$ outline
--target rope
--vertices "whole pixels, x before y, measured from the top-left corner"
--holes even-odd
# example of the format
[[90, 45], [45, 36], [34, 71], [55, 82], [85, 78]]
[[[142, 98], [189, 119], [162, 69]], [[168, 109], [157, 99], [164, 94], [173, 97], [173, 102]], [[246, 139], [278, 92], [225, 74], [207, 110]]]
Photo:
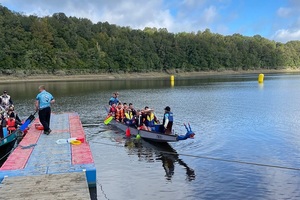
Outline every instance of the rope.
[[[219, 161], [231, 163], [235, 163], [249, 165], [265, 167], [281, 169], [289, 170], [300, 171], [300, 168], [296, 168], [292, 167], [275, 165], [260, 163], [250, 162], [238, 160], [233, 160], [220, 158], [205, 156], [194, 155], [188, 154], [179, 153], [164, 151], [157, 151], [159, 152], [174, 155], [179, 155], [184, 156], [197, 158], [202, 159]], [[119, 145], [115, 145], [99, 142], [94, 142], [97, 143], [107, 145], [115, 146], [120, 147], [124, 147]]]
[[103, 187], [101, 183], [97, 180], [96, 183], [97, 181], [97, 185], [99, 185], [102, 193], [105, 198], [105, 199], [109, 200], [109, 199], [103, 189]]
[[[257, 163], [244, 161], [236, 160], [232, 160], [219, 158], [204, 156], [199, 156], [187, 154], [177, 154], [179, 155], [192, 157], [204, 159], [220, 161], [234, 163], [244, 164], [249, 165], [261, 166], [265, 167], [276, 168], [282, 169], [293, 170], [300, 171], [300, 168], [289, 167], [285, 166], [273, 165], [269, 164]], [[163, 153], [168, 153], [173, 154], [175, 153], [165, 152]], [[162, 150], [161, 152], [163, 152]]]

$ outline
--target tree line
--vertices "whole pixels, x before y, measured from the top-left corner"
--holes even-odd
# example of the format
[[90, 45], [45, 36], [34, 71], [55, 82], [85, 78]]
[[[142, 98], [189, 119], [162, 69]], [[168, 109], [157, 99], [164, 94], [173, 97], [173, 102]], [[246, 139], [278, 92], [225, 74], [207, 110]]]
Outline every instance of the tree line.
[[176, 70], [182, 72], [235, 70], [300, 68], [300, 41], [293, 41], [282, 43], [269, 40], [258, 35], [251, 37], [235, 34], [228, 36], [213, 33], [209, 30], [188, 33], [184, 32], [178, 33], [170, 33], [164, 28], [153, 28], [147, 27], [143, 30], [136, 30], [129, 27], [123, 27], [105, 22], [92, 23], [89, 19], [84, 18], [68, 17], [63, 13], [56, 13], [51, 16], [41, 17], [32, 15], [28, 16], [12, 11], [5, 7], [0, 5], [0, 59], [0, 70], [2, 74], [22, 73], [27, 74], [43, 73], [50, 74], [65, 73], [69, 74], [88, 73], [107, 73], [162, 72], [170, 70]]

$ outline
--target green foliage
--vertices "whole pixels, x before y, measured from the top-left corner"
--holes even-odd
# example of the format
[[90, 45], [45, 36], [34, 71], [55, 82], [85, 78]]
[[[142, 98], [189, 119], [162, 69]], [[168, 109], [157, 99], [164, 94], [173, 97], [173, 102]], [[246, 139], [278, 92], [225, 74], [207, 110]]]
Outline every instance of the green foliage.
[[1, 47], [0, 54], [0, 72], [5, 73], [11, 73], [20, 69], [28, 73], [32, 72], [51, 73], [55, 74], [64, 72], [69, 73], [96, 73], [117, 72], [124, 73], [157, 71], [161, 72], [173, 70], [182, 71], [205, 71], [212, 70], [216, 71], [231, 70], [266, 69], [300, 68], [300, 41], [292, 41], [285, 44], [266, 39], [258, 35], [247, 37], [237, 34], [226, 36], [212, 33], [209, 29], [195, 33], [170, 33], [164, 28], [153, 28], [147, 27], [143, 30], [134, 30], [129, 27], [120, 27], [107, 22], [94, 24], [88, 19], [72, 17], [68, 17], [63, 13], [56, 13], [51, 16], [41, 18], [36, 16], [26, 16], [11, 11], [0, 5], [0, 43]]

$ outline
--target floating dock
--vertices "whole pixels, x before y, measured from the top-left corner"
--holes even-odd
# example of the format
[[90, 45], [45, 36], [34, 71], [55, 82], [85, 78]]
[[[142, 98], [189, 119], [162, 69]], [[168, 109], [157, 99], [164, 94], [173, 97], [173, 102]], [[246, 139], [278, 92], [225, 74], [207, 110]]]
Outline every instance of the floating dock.
[[[52, 132], [48, 135], [43, 134], [43, 130], [36, 129], [36, 124], [39, 124], [39, 120], [35, 119], [26, 135], [22, 140], [19, 145], [10, 155], [0, 169], [0, 194], [2, 194], [7, 179], [20, 177], [23, 181], [27, 179], [29, 186], [33, 176], [35, 176], [45, 177], [49, 177], [51, 174], [54, 178], [59, 175], [63, 177], [73, 176], [78, 173], [85, 174], [86, 182], [86, 187], [96, 187], [96, 170], [93, 159], [91, 150], [89, 145], [85, 139], [85, 135], [78, 113], [64, 113], [58, 114], [52, 113], [50, 125]], [[50, 183], [45, 182], [44, 184], [51, 184], [51, 188], [57, 185], [57, 190], [62, 189], [59, 186], [59, 182], [65, 182], [62, 177], [52, 181], [48, 178], [43, 178], [48, 181], [49, 179]], [[65, 142], [57, 142], [60, 141], [67, 141], [71, 138], [80, 138], [85, 141], [77, 145]], [[71, 189], [71, 185], [77, 185], [76, 181], [68, 181]], [[18, 190], [20, 183], [15, 185], [15, 190]], [[79, 180], [74, 178], [70, 180]]]

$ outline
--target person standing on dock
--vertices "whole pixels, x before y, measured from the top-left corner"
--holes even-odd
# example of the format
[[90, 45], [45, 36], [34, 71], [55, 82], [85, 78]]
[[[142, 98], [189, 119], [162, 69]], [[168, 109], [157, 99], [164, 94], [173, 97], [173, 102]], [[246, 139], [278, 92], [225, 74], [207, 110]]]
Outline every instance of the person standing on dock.
[[36, 96], [35, 107], [37, 112], [38, 110], [39, 119], [44, 128], [44, 134], [45, 134], [49, 135], [51, 131], [50, 126], [51, 108], [51, 103], [54, 103], [55, 101], [53, 95], [45, 90], [45, 86], [44, 85], [40, 85], [39, 87], [39, 91], [40, 93]]

